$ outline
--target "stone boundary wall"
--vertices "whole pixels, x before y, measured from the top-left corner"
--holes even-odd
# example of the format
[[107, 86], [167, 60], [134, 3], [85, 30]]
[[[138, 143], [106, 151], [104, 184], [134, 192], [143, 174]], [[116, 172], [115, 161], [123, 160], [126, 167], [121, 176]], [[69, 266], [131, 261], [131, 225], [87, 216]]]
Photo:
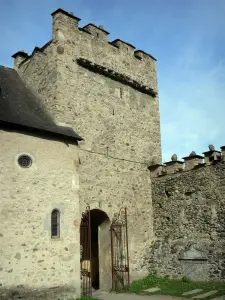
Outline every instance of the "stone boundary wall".
[[178, 278], [187, 277], [193, 280], [218, 280], [225, 281], [225, 254], [224, 250], [225, 244], [225, 164], [222, 158], [219, 160], [204, 164], [197, 168], [184, 171], [183, 170], [152, 178], [152, 193], [154, 228], [155, 237], [144, 264], [147, 265], [150, 273], [173, 278]]

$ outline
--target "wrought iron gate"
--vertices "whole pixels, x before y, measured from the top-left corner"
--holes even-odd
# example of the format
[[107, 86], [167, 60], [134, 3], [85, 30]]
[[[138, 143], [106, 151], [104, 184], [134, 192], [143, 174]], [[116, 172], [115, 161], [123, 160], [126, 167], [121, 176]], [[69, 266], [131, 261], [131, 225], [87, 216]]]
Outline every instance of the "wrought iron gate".
[[129, 269], [128, 241], [127, 218], [127, 208], [121, 208], [119, 213], [115, 214], [110, 228], [111, 236], [111, 246], [112, 268], [112, 290], [117, 292], [121, 291], [125, 291], [129, 289], [130, 286]]
[[92, 295], [92, 285], [91, 254], [91, 222], [90, 213], [90, 209], [89, 205], [86, 209], [86, 211], [82, 213], [82, 215], [80, 227], [80, 248], [81, 254], [80, 252], [81, 273], [81, 292], [82, 296], [86, 296], [91, 297]]

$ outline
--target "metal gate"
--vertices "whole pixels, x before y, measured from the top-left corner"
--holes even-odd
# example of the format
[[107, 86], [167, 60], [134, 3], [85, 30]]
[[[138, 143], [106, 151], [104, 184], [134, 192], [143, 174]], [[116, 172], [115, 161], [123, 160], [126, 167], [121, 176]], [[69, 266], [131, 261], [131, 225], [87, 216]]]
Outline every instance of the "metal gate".
[[84, 296], [91, 297], [92, 295], [92, 285], [91, 254], [91, 223], [90, 212], [90, 208], [89, 205], [86, 209], [86, 211], [82, 213], [82, 215], [80, 227], [80, 248], [81, 254], [80, 252], [81, 276], [81, 295]]
[[127, 218], [127, 208], [121, 208], [119, 213], [115, 214], [110, 227], [111, 237], [111, 247], [112, 269], [112, 290], [117, 292], [129, 290], [130, 285], [129, 268], [128, 242]]

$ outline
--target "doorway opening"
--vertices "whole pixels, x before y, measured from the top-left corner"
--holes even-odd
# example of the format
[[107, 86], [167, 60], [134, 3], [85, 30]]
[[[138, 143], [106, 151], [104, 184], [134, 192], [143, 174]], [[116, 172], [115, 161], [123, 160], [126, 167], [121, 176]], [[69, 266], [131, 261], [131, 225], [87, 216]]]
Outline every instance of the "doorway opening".
[[81, 267], [81, 287], [82, 295], [91, 297], [92, 291], [100, 289], [103, 291], [109, 291], [111, 287], [116, 291], [126, 290], [130, 287], [129, 264], [128, 244], [127, 221], [127, 211], [126, 207], [119, 210], [119, 213], [115, 213], [111, 224], [107, 215], [104, 211], [97, 209], [90, 210], [89, 205], [82, 214], [80, 229], [80, 245], [81, 253], [80, 257]]
[[91, 254], [92, 276], [92, 289], [98, 290], [101, 284], [101, 289], [105, 289], [103, 287], [105, 280], [107, 277], [106, 273], [108, 273], [107, 270], [110, 266], [107, 267], [105, 264], [108, 255], [106, 254], [110, 253], [110, 234], [109, 230], [110, 226], [110, 221], [107, 215], [104, 211], [98, 209], [94, 209], [90, 211], [91, 235]]

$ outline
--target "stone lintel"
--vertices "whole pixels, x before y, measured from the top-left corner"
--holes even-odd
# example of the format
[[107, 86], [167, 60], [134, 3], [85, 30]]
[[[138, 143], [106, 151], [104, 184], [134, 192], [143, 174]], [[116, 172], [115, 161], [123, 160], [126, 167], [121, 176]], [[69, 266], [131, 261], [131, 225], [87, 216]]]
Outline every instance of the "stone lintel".
[[78, 22], [81, 20], [81, 19], [77, 17], [70, 13], [69, 13], [63, 9], [61, 8], [60, 8], [56, 10], [51, 14], [53, 16], [59, 13], [61, 13], [71, 18], [72, 18]]

